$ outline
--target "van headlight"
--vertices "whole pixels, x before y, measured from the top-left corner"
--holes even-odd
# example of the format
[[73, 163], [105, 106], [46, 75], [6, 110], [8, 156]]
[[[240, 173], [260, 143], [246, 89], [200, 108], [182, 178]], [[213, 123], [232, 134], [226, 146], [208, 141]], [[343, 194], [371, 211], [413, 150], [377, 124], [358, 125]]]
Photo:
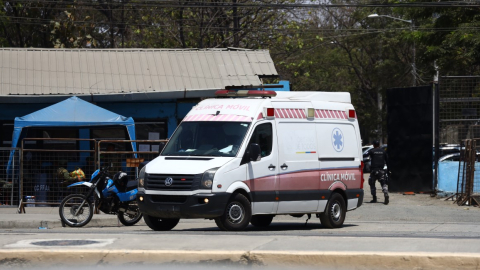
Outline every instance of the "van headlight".
[[201, 189], [211, 189], [213, 184], [214, 176], [217, 170], [218, 170], [218, 166], [217, 168], [213, 168], [208, 170], [204, 172], [201, 182]]
[[144, 187], [145, 172], [146, 166], [145, 166], [140, 170], [138, 180], [138, 187]]

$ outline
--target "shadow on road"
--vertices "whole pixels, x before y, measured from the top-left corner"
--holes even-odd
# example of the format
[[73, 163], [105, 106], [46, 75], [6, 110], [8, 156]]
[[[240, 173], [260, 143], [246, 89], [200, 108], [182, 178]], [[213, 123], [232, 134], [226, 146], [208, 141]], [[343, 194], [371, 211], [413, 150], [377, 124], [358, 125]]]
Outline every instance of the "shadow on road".
[[[317, 221], [317, 223], [310, 222], [306, 224], [287, 222], [273, 222], [270, 226], [266, 227], [259, 227], [249, 226], [242, 232], [253, 232], [257, 231], [262, 232], [268, 232], [291, 231], [306, 231], [322, 229], [325, 230], [331, 230], [324, 227]], [[217, 227], [205, 227], [201, 228], [193, 228], [178, 230], [173, 229], [173, 231], [182, 232], [186, 232], [190, 231], [191, 232], [206, 231], [215, 232], [213, 231], [223, 232]], [[355, 227], [359, 225], [354, 224], [344, 224], [342, 228], [349, 227]]]

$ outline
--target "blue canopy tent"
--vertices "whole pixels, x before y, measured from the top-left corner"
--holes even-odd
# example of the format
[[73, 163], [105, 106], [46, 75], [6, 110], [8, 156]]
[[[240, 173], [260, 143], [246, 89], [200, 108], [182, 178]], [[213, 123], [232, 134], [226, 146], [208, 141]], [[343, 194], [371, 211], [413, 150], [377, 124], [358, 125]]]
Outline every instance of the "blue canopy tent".
[[[82, 127], [103, 126], [122, 125], [126, 127], [130, 140], [135, 140], [135, 127], [134, 120], [130, 117], [125, 117], [99, 107], [83, 100], [75, 96], [25, 116], [15, 118], [13, 135], [12, 136], [12, 148], [17, 147], [18, 143], [21, 139], [23, 128], [32, 127]], [[14, 151], [11, 151], [8, 167], [10, 169], [10, 164], [13, 157]], [[132, 150], [136, 152], [136, 144], [132, 142]]]

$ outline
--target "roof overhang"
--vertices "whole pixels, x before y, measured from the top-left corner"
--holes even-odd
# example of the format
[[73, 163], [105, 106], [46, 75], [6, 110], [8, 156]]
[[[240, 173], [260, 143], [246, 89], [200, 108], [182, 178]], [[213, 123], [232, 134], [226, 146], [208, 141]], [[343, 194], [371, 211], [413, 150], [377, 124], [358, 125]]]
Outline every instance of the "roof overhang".
[[262, 84], [261, 78], [274, 77], [278, 75], [268, 50], [208, 49], [203, 50], [135, 49], [102, 50], [82, 49], [46, 49], [0, 48], [0, 103], [44, 103], [57, 102], [74, 95], [89, 101], [101, 102], [122, 101], [140, 101], [166, 99], [197, 98], [213, 97], [216, 90], [224, 89], [228, 86], [243, 87]]

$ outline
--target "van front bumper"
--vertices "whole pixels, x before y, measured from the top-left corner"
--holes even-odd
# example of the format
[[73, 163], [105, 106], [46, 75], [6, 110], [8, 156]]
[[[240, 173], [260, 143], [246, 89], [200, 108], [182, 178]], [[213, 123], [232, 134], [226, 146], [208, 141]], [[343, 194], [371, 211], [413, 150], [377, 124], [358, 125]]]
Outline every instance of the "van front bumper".
[[[215, 218], [221, 216], [224, 212], [226, 205], [231, 194], [227, 193], [210, 193], [180, 196], [178, 195], [159, 195], [145, 194], [143, 190], [137, 193], [137, 201], [140, 211], [144, 214], [155, 217], [164, 218], [178, 218], [182, 219], [195, 218]], [[143, 197], [143, 201], [140, 201], [139, 197]], [[205, 199], [208, 199], [208, 203], [205, 203]]]

